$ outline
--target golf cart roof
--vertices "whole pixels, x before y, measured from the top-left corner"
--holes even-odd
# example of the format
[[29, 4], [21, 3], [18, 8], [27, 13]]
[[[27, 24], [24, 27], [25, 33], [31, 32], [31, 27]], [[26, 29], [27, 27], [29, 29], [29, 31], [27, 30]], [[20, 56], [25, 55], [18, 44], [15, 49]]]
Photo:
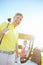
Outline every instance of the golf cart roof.
[[32, 40], [34, 39], [32, 35], [25, 34], [19, 33], [19, 39], [23, 39]]

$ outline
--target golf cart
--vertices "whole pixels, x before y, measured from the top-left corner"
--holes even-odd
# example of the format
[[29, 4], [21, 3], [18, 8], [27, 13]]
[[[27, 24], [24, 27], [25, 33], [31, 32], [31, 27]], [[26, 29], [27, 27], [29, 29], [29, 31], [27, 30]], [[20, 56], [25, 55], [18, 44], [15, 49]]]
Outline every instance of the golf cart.
[[[25, 39], [30, 41], [29, 44], [29, 48], [27, 52], [26, 57], [22, 58], [24, 59], [21, 58], [20, 60], [22, 64], [28, 62], [26, 61], [30, 60], [34, 62], [38, 64], [36, 65], [41, 65], [41, 59], [40, 50], [36, 48], [34, 50], [33, 47], [34, 43], [33, 45], [34, 40], [33, 36], [25, 34], [20, 33], [19, 35], [19, 39]], [[23, 48], [19, 46], [19, 50], [21, 48]], [[36, 53], [36, 55], [33, 54]], [[38, 52], [39, 52], [40, 53], [38, 53]], [[38, 58], [37, 56], [38, 55]], [[37, 61], [37, 59], [38, 59], [38, 60]]]

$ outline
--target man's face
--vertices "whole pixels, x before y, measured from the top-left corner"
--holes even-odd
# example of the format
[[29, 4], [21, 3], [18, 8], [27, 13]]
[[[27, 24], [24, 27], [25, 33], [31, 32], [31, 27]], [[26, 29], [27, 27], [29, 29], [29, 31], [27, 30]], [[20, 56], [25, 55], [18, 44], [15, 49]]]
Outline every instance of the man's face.
[[27, 45], [27, 41], [24, 41], [23, 45], [24, 44], [25, 47]]
[[15, 27], [16, 26], [19, 25], [23, 17], [19, 15], [16, 15], [13, 20], [14, 22]]

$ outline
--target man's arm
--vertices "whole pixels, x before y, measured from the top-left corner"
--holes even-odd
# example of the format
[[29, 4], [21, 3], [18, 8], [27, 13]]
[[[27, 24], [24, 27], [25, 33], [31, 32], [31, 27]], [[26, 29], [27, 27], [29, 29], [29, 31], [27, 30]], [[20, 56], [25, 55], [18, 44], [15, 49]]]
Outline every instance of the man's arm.
[[0, 24], [0, 36], [3, 36], [3, 34], [6, 34], [4, 33], [8, 31], [8, 28], [4, 28], [7, 26], [6, 22], [4, 22]]
[[16, 57], [18, 57], [18, 44], [16, 44]]
[[10, 29], [7, 28], [3, 29], [1, 32], [0, 30], [0, 35], [3, 36], [3, 34], [4, 34]]
[[0, 32], [0, 36], [4, 35], [3, 34], [3, 32]]

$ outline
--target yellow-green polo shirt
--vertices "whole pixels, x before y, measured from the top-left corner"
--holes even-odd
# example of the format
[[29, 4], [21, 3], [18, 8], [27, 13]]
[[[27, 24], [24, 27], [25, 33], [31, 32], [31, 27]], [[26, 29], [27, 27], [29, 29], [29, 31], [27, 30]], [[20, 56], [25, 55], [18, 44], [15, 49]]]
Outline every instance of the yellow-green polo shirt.
[[[16, 30], [17, 29], [15, 29], [13, 24], [9, 24], [8, 29], [9, 29], [4, 36], [1, 44], [0, 45], [0, 50], [9, 50], [9, 51], [17, 49], [15, 47], [18, 42], [18, 34]], [[5, 23], [0, 24], [0, 31], [2, 31], [7, 25], [7, 23], [3, 22]], [[1, 39], [1, 35], [0, 37]]]

